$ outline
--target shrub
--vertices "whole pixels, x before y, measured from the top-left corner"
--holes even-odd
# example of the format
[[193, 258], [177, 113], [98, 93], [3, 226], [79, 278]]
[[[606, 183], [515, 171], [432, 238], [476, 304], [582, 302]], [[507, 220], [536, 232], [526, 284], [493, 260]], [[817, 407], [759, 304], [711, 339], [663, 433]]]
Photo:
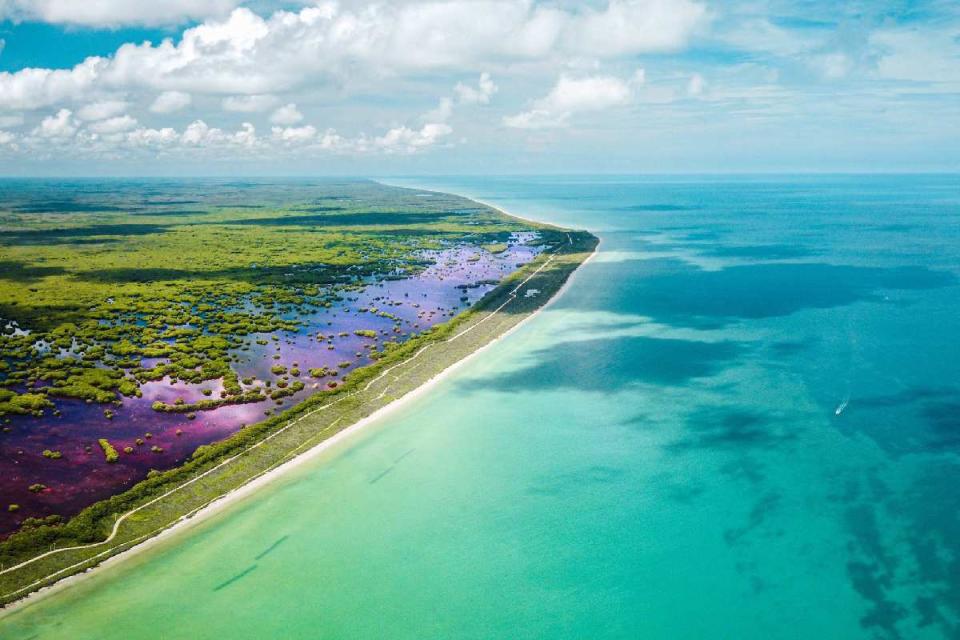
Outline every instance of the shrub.
[[117, 450], [111, 445], [107, 439], [100, 438], [98, 442], [104, 453], [106, 462], [111, 463], [115, 463], [119, 457]]

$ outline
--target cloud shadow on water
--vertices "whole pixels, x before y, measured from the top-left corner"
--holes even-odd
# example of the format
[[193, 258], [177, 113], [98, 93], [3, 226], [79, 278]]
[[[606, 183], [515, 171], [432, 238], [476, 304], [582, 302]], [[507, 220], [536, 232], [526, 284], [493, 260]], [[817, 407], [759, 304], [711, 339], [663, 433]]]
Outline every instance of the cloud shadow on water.
[[735, 363], [744, 351], [743, 344], [730, 341], [712, 342], [632, 336], [561, 342], [535, 352], [523, 368], [485, 380], [483, 386], [500, 391], [521, 392], [525, 391], [569, 388], [582, 390], [615, 392], [634, 384], [681, 385], [693, 379], [712, 376]]
[[686, 436], [669, 445], [666, 449], [675, 453], [683, 453], [696, 450], [704, 450], [746, 452], [752, 449], [766, 449], [773, 448], [794, 438], [793, 434], [784, 431], [776, 419], [766, 414], [749, 409], [737, 407], [715, 406], [717, 407], [704, 407], [692, 413], [686, 421]]
[[807, 309], [839, 307], [860, 301], [881, 300], [882, 290], [922, 290], [954, 285], [957, 281], [955, 274], [918, 267], [881, 268], [817, 263], [765, 263], [733, 266], [713, 271], [705, 270], [678, 259], [631, 260], [612, 263], [599, 262], [591, 266], [590, 281], [598, 284], [584, 294], [567, 296], [557, 306], [591, 311], [611, 309], [648, 317], [660, 323], [680, 327], [717, 328], [738, 320], [760, 319], [783, 316]]
[[837, 425], [844, 433], [857, 432], [871, 439], [890, 456], [895, 457], [911, 454], [948, 454], [960, 452], [960, 388], [942, 386], [938, 387], [912, 387], [891, 394], [852, 398], [847, 414]]
[[816, 255], [814, 251], [806, 247], [794, 244], [767, 244], [765, 245], [726, 245], [712, 246], [701, 252], [702, 255], [714, 257], [729, 258], [739, 258], [757, 260], [780, 260], [804, 258]]

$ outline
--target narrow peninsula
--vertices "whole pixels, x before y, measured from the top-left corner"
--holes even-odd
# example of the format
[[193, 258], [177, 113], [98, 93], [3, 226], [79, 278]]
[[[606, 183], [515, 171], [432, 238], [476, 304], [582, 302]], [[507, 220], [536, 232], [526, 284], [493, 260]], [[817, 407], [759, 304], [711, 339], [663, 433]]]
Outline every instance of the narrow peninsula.
[[225, 499], [402, 398], [521, 323], [549, 301], [598, 244], [593, 234], [524, 221], [485, 205], [449, 194], [387, 186], [369, 181], [227, 181], [123, 183], [80, 181], [70, 185], [25, 184], [16, 190], [24, 202], [4, 201], [0, 242], [6, 257], [0, 264], [0, 406], [2, 463], [0, 526], [0, 606], [8, 604], [135, 547]]

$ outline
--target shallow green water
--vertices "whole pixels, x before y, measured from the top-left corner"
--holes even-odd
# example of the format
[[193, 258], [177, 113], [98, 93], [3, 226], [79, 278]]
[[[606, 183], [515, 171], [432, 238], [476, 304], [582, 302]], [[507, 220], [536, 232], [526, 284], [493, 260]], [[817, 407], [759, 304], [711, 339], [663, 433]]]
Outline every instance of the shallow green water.
[[558, 303], [426, 395], [241, 505], [152, 551], [0, 621], [0, 638], [960, 638], [960, 294], [960, 191], [956, 177], [840, 177], [811, 178], [675, 179], [593, 178], [418, 181], [498, 203], [517, 213], [599, 231], [603, 249]]

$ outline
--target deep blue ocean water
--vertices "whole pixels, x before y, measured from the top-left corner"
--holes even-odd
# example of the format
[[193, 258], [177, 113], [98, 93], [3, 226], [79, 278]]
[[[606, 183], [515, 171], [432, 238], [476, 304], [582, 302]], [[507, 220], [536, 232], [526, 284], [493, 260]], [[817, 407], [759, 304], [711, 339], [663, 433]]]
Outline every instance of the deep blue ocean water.
[[649, 177], [584, 176], [389, 180], [476, 197], [520, 215], [593, 231], [602, 238], [601, 250], [554, 305], [417, 400], [242, 504], [139, 557], [0, 620], [0, 637], [85, 638], [957, 638], [960, 632], [960, 178], [955, 176]]

